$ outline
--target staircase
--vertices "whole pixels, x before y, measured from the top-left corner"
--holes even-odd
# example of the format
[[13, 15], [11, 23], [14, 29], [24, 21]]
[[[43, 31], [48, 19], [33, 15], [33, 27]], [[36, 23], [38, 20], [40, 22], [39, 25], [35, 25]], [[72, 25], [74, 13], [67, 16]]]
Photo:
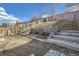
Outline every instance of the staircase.
[[56, 34], [53, 35], [53, 38], [48, 38], [47, 41], [48, 42], [61, 46], [74, 50], [79, 51], [79, 31], [77, 30], [62, 30]]

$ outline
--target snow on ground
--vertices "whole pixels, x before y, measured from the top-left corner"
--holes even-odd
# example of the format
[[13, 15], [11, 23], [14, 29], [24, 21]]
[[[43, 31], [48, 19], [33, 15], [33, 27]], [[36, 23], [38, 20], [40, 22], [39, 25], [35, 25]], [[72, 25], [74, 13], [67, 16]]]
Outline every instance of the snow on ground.
[[29, 56], [35, 56], [33, 53]]
[[59, 51], [57, 51], [52, 49], [47, 53], [46, 52], [45, 56], [65, 56], [65, 54]]

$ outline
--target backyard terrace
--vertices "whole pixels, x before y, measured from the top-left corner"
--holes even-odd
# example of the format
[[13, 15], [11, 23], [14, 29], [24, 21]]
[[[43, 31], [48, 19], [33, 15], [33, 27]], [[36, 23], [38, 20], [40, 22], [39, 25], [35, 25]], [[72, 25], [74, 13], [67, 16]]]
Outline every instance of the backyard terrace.
[[[3, 37], [7, 39], [6, 40], [8, 39], [8, 43], [4, 46], [0, 48], [4, 48], [3, 49], [0, 53], [1, 56], [17, 56], [15, 55], [20, 56], [28, 56], [32, 54], [36, 56], [41, 56], [45, 55], [51, 50], [58, 51], [59, 52], [58, 55], [62, 56], [61, 55], [62, 52], [64, 55], [79, 55], [79, 53], [75, 51], [68, 49], [64, 48], [66, 47], [61, 47], [56, 45], [44, 42], [39, 41], [37, 40], [31, 39], [26, 36], [16, 35], [12, 36], [6, 37]], [[54, 54], [56, 55], [57, 53]]]
[[[31, 17], [27, 14], [29, 13], [25, 13], [28, 15], [24, 16], [26, 17], [26, 18], [21, 21], [20, 20], [19, 18], [16, 19], [13, 15], [8, 18], [9, 15], [4, 11], [6, 9], [0, 11], [0, 12], [4, 14], [6, 14], [8, 15], [4, 15], [0, 14], [1, 16], [1, 20], [3, 20], [2, 24], [0, 26], [0, 56], [78, 56], [79, 54], [79, 11], [69, 12], [66, 13], [66, 12], [58, 14], [55, 14], [56, 11], [54, 10], [51, 10], [48, 12], [44, 10], [46, 13], [44, 14], [52, 14], [50, 15], [43, 15], [38, 13], [38, 15], [36, 14], [37, 15], [32, 15], [31, 20], [25, 21], [27, 17], [27, 16]], [[13, 19], [14, 20], [13, 18], [15, 18], [16, 23], [13, 26], [10, 21], [9, 23], [6, 18], [7, 18], [12, 21], [12, 19]], [[25, 15], [22, 15], [23, 12], [20, 14], [17, 15], [23, 16]], [[60, 10], [62, 9], [61, 7]], [[53, 13], [51, 12], [54, 11]], [[52, 9], [52, 7], [50, 8]], [[16, 11], [15, 13], [17, 13]], [[8, 17], [5, 17], [6, 16]]]

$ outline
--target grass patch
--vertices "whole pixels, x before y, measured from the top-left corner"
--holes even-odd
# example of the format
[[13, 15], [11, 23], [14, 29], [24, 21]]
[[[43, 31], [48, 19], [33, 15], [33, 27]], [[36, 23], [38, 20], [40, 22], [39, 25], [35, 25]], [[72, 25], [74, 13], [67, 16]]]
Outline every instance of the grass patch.
[[66, 30], [77, 29], [78, 25], [77, 21], [63, 21], [59, 23], [58, 26], [60, 29]]
[[57, 28], [63, 30], [68, 30], [77, 29], [78, 27], [78, 22], [74, 20], [73, 21], [61, 20], [58, 21], [57, 19], [56, 21], [46, 22], [41, 23], [34, 26], [33, 25], [33, 29], [46, 29]]
[[52, 26], [56, 23], [57, 23], [57, 21], [53, 21], [51, 22], [44, 22], [40, 24], [38, 24], [32, 28], [36, 29], [41, 29], [48, 28]]

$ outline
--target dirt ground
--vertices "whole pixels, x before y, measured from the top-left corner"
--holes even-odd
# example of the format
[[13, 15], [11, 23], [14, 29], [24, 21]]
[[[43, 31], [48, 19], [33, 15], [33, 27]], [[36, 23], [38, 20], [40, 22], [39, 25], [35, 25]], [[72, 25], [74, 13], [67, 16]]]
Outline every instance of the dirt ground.
[[24, 44], [29, 43], [31, 40], [32, 42], [32, 39], [19, 35], [13, 35], [15, 36], [10, 36], [4, 37], [5, 39], [6, 42], [7, 40], [7, 44], [4, 46], [0, 48], [3, 48], [3, 50], [7, 50], [12, 48], [17, 47]]
[[30, 42], [17, 47], [7, 50], [0, 52], [0, 55], [5, 56], [28, 56], [32, 54], [36, 55], [37, 56], [41, 56], [46, 54], [50, 49], [50, 44], [46, 44], [42, 42], [40, 42], [36, 40], [33, 40]]

